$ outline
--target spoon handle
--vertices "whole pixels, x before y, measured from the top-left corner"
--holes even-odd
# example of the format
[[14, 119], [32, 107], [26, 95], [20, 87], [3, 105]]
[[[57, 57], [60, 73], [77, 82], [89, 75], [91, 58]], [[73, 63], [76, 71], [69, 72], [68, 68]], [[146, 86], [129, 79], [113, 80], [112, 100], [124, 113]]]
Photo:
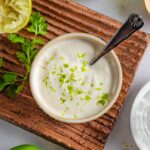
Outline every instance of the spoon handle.
[[119, 44], [126, 39], [135, 32], [141, 28], [144, 24], [143, 19], [136, 14], [132, 13], [133, 14], [130, 14], [127, 20], [118, 31], [115, 35], [97, 55], [90, 61], [90, 65], [94, 64], [94, 63], [107, 53], [117, 46]]

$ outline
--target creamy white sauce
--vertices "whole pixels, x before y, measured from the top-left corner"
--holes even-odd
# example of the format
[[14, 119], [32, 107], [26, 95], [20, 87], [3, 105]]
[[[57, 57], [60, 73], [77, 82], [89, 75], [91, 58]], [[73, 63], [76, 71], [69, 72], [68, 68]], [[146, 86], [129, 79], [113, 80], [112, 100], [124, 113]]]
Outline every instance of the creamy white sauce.
[[[93, 44], [85, 40], [75, 39], [64, 41], [56, 45], [52, 46], [48, 49], [48, 53], [46, 52], [43, 56], [40, 61], [41, 63], [38, 72], [38, 79], [39, 83], [38, 85], [40, 90], [45, 100], [47, 105], [53, 114], [57, 116], [62, 117], [68, 119], [82, 118], [86, 118], [95, 114], [101, 110], [108, 103], [103, 104], [98, 104], [98, 100], [97, 96], [101, 96], [105, 93], [110, 93], [112, 84], [112, 75], [109, 62], [105, 57], [101, 58], [98, 62], [91, 66], [87, 65], [86, 67], [87, 71], [81, 71], [82, 66], [84, 61], [89, 62], [93, 58], [95, 54], [96, 48]], [[71, 75], [70, 68], [76, 66], [79, 68], [74, 71], [75, 77], [74, 77], [77, 81], [71, 82], [74, 88], [73, 91], [73, 99], [71, 99], [68, 88], [67, 87], [70, 83], [66, 83], [61, 86], [56, 74], [59, 74], [59, 68], [65, 64], [69, 63], [69, 67], [65, 69], [63, 66], [62, 72], [66, 75], [65, 79]], [[62, 93], [65, 93], [65, 102], [60, 100], [62, 96]], [[76, 89], [82, 90], [83, 94], [76, 94]], [[87, 55], [83, 58], [79, 58], [78, 56], [85, 53]], [[85, 95], [87, 99], [90, 97], [90, 101], [85, 99]], [[82, 81], [82, 86], [81, 84]]]

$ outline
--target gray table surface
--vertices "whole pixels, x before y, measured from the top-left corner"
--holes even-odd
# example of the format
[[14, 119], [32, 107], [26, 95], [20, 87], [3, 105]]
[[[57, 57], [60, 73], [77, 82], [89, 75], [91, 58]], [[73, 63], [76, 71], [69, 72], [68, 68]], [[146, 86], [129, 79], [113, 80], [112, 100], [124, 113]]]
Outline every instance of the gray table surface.
[[[144, 84], [150, 80], [150, 71], [149, 67], [150, 63], [150, 44], [138, 69], [133, 83], [131, 88], [129, 92], [125, 103], [117, 121], [116, 125], [108, 139], [107, 144], [106, 142], [105, 150], [136, 150], [138, 149], [133, 140], [130, 130], [130, 113], [133, 101], [134, 101], [135, 97]], [[143, 17], [145, 21], [145, 25], [143, 28], [143, 30], [150, 33], [150, 16], [147, 12], [144, 5], [144, 1], [142, 0], [75, 0], [78, 2], [88, 7], [103, 13], [105, 14], [121, 21], [124, 21], [128, 14], [132, 12], [135, 12], [143, 16]], [[37, 145], [43, 149], [41, 150], [64, 150], [63, 148], [48, 141], [19, 128], [4, 121], [0, 120], [0, 150], [9, 150], [9, 148], [17, 145], [22, 144], [29, 143]]]

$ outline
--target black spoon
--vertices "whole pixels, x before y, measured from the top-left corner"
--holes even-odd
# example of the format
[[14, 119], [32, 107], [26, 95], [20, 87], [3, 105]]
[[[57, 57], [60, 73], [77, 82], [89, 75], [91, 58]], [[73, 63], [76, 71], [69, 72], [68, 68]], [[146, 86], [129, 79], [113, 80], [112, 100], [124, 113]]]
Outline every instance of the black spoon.
[[127, 20], [118, 31], [115, 35], [97, 55], [91, 60], [89, 64], [92, 65], [103, 56], [113, 49], [114, 48], [119, 44], [130, 36], [135, 32], [141, 28], [144, 24], [143, 19], [138, 15], [134, 13], [130, 14]]

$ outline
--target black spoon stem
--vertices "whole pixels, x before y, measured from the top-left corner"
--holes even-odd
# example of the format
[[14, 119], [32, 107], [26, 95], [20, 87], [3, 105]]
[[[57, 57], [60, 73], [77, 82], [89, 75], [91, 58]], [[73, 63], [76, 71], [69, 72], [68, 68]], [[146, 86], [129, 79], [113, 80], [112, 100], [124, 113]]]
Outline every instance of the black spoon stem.
[[127, 20], [118, 31], [115, 35], [98, 54], [99, 55], [97, 55], [91, 60], [89, 64], [92, 65], [103, 56], [113, 49], [114, 48], [119, 44], [130, 36], [135, 32], [141, 28], [144, 24], [143, 19], [136, 14], [132, 13], [133, 14], [130, 14]]

